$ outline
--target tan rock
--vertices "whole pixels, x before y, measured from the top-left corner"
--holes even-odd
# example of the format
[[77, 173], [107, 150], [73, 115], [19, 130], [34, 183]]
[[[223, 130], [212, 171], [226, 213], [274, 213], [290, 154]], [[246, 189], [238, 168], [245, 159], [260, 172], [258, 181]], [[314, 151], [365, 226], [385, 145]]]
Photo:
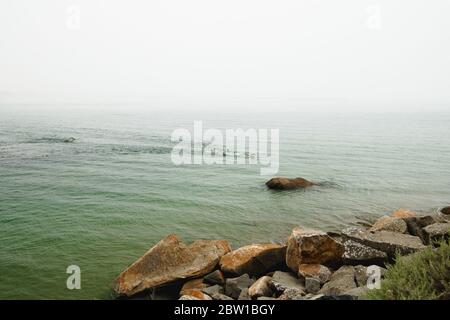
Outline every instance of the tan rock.
[[405, 221], [401, 218], [396, 218], [385, 215], [378, 219], [374, 224], [374, 225], [368, 230], [373, 232], [383, 230], [402, 233], [406, 233], [407, 231], [407, 225]]
[[263, 296], [272, 296], [272, 291], [270, 287], [270, 282], [272, 278], [268, 276], [264, 276], [260, 278], [252, 285], [251, 285], [248, 291], [249, 296], [253, 299]]
[[275, 244], [252, 244], [238, 249], [226, 254], [220, 259], [220, 267], [223, 272], [237, 275], [241, 275], [247, 273], [250, 275], [262, 275], [272, 270], [277, 266], [284, 263], [286, 252], [286, 246]]
[[116, 294], [120, 295], [131, 296], [148, 289], [167, 284], [180, 280], [200, 277], [209, 273], [215, 269], [222, 256], [231, 251], [229, 243], [224, 240], [198, 240], [189, 245], [183, 244], [176, 235], [169, 235], [154, 246], [135, 262], [121, 273], [115, 281], [114, 290]]
[[399, 209], [397, 210], [391, 214], [391, 217], [396, 218], [405, 218], [417, 216], [418, 215], [414, 212], [407, 209]]
[[331, 264], [339, 262], [344, 252], [344, 246], [332, 238], [324, 232], [299, 226], [299, 227], [294, 228], [289, 238], [286, 255], [286, 263], [290, 269], [297, 273], [301, 264]]
[[315, 184], [301, 177], [295, 178], [275, 177], [266, 182], [266, 186], [271, 189], [286, 190], [288, 190], [298, 188], [303, 188], [310, 187], [314, 185]]
[[304, 279], [309, 278], [313, 278], [319, 280], [321, 284], [323, 284], [329, 280], [332, 274], [329, 268], [323, 265], [317, 264], [302, 264], [299, 266], [298, 273], [298, 277]]
[[185, 295], [191, 295], [191, 292], [195, 290], [201, 290], [207, 287], [207, 283], [206, 285], [201, 277], [200, 279], [194, 279], [187, 282], [183, 285], [180, 291], [180, 296]]

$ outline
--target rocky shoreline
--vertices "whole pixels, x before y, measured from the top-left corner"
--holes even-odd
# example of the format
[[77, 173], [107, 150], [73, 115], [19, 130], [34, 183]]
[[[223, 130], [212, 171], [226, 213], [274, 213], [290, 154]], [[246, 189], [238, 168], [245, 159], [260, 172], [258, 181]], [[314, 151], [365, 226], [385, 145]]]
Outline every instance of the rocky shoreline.
[[434, 244], [436, 240], [448, 239], [450, 235], [450, 207], [446, 207], [438, 214], [419, 214], [402, 208], [389, 215], [382, 216], [369, 228], [350, 227], [339, 233], [329, 233], [300, 226], [293, 229], [286, 243], [282, 244], [266, 243], [249, 245], [233, 250], [227, 240], [198, 240], [186, 246], [176, 235], [169, 235], [147, 251], [144, 255], [123, 271], [115, 281], [113, 288], [116, 298], [135, 299], [227, 300], [321, 300], [364, 299], [369, 289], [377, 280], [382, 281], [386, 266], [394, 261], [396, 254], [407, 255], [420, 251]]

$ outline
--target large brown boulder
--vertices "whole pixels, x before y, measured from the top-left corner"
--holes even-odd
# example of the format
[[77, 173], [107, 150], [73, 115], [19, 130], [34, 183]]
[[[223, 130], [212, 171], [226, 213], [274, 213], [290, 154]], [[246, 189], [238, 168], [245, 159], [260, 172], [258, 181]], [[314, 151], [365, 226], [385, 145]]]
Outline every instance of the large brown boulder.
[[295, 178], [275, 177], [266, 182], [266, 186], [271, 189], [283, 190], [287, 190], [299, 188], [303, 188], [310, 187], [314, 185], [315, 184], [301, 177]]
[[261, 275], [273, 270], [276, 267], [284, 263], [286, 252], [286, 245], [273, 244], [267, 243], [269, 244], [254, 244], [242, 247], [226, 254], [220, 260], [220, 267], [223, 272], [237, 275], [241, 275], [247, 273], [250, 275]]
[[198, 240], [189, 245], [183, 244], [176, 235], [169, 235], [154, 246], [135, 262], [121, 273], [115, 281], [114, 290], [118, 295], [131, 296], [146, 290], [171, 283], [180, 280], [200, 277], [209, 273], [215, 269], [222, 256], [231, 251], [229, 243], [224, 240]]
[[359, 228], [351, 227], [342, 231], [343, 236], [346, 238], [378, 250], [385, 252], [390, 257], [394, 257], [397, 252], [403, 255], [409, 254], [426, 248], [419, 237], [388, 231], [384, 231], [370, 232]]
[[298, 271], [298, 275], [300, 279], [312, 278], [316, 279], [322, 284], [326, 283], [330, 278], [332, 273], [331, 273], [330, 269], [323, 265], [317, 264], [301, 264]]
[[299, 226], [294, 228], [288, 240], [288, 244], [286, 254], [286, 263], [289, 268], [297, 274], [301, 264], [317, 264], [332, 265], [339, 263], [344, 252], [344, 246], [322, 231], [306, 228]]

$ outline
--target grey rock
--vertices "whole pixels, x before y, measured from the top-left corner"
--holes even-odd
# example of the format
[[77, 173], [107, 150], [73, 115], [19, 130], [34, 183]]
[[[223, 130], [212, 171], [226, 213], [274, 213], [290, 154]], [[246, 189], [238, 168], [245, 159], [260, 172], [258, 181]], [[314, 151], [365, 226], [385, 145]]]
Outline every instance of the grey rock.
[[430, 243], [444, 239], [448, 239], [450, 235], [450, 223], [436, 223], [423, 228], [423, 229], [427, 243]]
[[381, 265], [387, 261], [388, 257], [386, 253], [382, 251], [373, 248], [352, 240], [348, 239], [343, 242], [345, 250], [343, 256], [343, 263], [347, 265], [366, 265], [377, 264]]
[[359, 287], [351, 289], [343, 293], [345, 294], [342, 295], [347, 296], [351, 296], [356, 300], [364, 300], [366, 296], [369, 289], [368, 288], [364, 286], [365, 287]]
[[244, 288], [239, 295], [238, 300], [251, 300], [251, 299], [248, 292], [248, 288]]
[[416, 236], [417, 236], [421, 239], [424, 244], [429, 244], [428, 241], [426, 234], [423, 229], [424, 228], [428, 226], [437, 222], [438, 222], [436, 217], [431, 215], [424, 215], [420, 216], [416, 216], [403, 218], [403, 219], [407, 225], [409, 234]]
[[355, 269], [351, 266], [343, 266], [336, 271], [331, 277], [330, 281], [323, 286], [319, 293], [322, 293], [326, 295], [340, 295], [347, 291], [351, 289], [356, 288], [355, 277]]
[[224, 292], [224, 288], [219, 285], [215, 285], [202, 289], [201, 291], [206, 294], [210, 296], [214, 295], [215, 294], [223, 294]]
[[321, 284], [319, 280], [314, 278], [306, 278], [305, 280], [305, 284], [306, 292], [308, 293], [315, 294], [320, 290]]
[[278, 300], [304, 300], [305, 292], [304, 290], [295, 288], [289, 288], [285, 290], [284, 291], [278, 298]]
[[366, 286], [367, 284], [368, 275], [367, 274], [367, 267], [360, 265], [358, 265], [354, 267], [355, 275], [355, 280], [358, 287], [362, 286]]
[[216, 270], [208, 274], [204, 277], [204, 282], [206, 283], [213, 284], [224, 285], [225, 283], [225, 279], [222, 272], [220, 270]]
[[389, 257], [394, 257], [397, 252], [403, 255], [409, 254], [426, 248], [419, 237], [388, 231], [369, 232], [360, 228], [350, 227], [342, 231], [344, 237], [362, 244], [387, 253]]
[[212, 295], [213, 300], [234, 300], [234, 299], [225, 295], [220, 293], [217, 293]]
[[243, 289], [246, 289], [253, 284], [253, 280], [251, 279], [250, 278], [248, 274], [245, 274], [235, 278], [230, 278], [226, 279], [225, 294], [235, 299], [238, 299]]
[[200, 300], [200, 299], [193, 296], [188, 295], [184, 295], [180, 297], [179, 300]]
[[277, 300], [276, 298], [272, 297], [260, 296], [262, 297], [258, 297], [257, 300]]
[[299, 279], [292, 275], [291, 273], [279, 271], [275, 271], [277, 272], [274, 272], [273, 276], [270, 282], [270, 285], [275, 291], [280, 292], [284, 292], [285, 290], [290, 288], [295, 289], [302, 291], [304, 291], [305, 290], [304, 283]]

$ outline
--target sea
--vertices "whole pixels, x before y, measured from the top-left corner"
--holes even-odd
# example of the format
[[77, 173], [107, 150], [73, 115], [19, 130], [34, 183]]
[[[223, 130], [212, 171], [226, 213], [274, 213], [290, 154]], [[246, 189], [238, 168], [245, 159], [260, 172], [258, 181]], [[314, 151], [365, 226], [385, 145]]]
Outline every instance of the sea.
[[[93, 110], [43, 111], [23, 108], [19, 111], [12, 107], [0, 110], [0, 299], [110, 299], [112, 284], [119, 273], [165, 236], [176, 233], [186, 244], [198, 239], [227, 239], [234, 249], [247, 244], [262, 242], [285, 242], [293, 227], [301, 225], [327, 231], [338, 231], [346, 226], [365, 225], [401, 207], [421, 212], [436, 212], [442, 207], [450, 204], [450, 113], [354, 113], [248, 112], [170, 111]], [[173, 131], [180, 128], [193, 132], [195, 121], [201, 121], [204, 129], [277, 129], [279, 133], [279, 169], [273, 176], [303, 177], [319, 184], [311, 188], [286, 191], [274, 191], [266, 188], [265, 183], [271, 176], [261, 175], [261, 164], [175, 164], [172, 157], [174, 148], [179, 142], [171, 138]], [[81, 272], [81, 289], [67, 289], [67, 267], [77, 265]]]

